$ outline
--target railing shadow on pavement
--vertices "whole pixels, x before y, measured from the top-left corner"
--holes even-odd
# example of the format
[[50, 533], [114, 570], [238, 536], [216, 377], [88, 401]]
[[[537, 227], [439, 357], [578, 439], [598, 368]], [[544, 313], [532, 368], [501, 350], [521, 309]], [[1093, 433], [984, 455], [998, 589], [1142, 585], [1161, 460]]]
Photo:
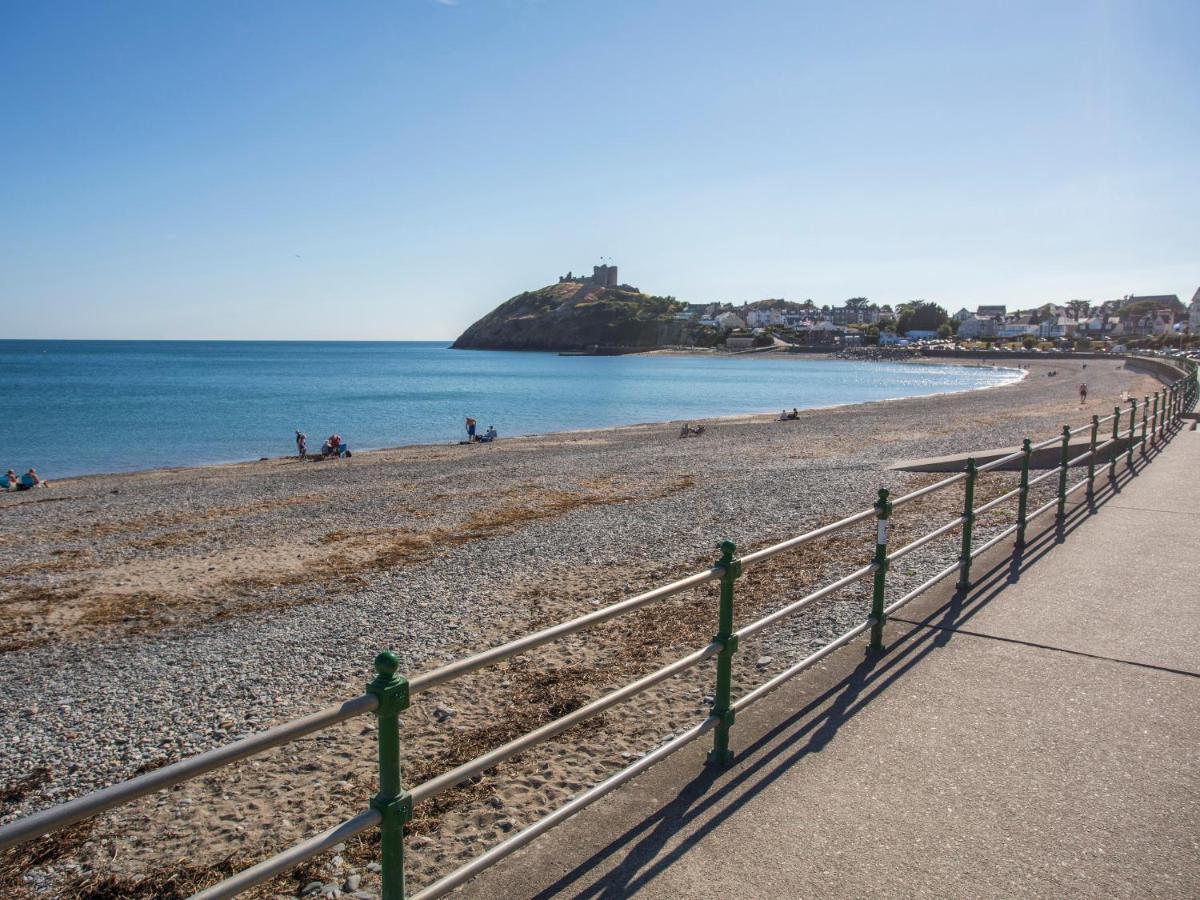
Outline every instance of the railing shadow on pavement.
[[[1053, 550], [1108, 503], [1120, 496], [1120, 489], [1134, 478], [1149, 458], [1098, 486], [1092, 501], [1082, 500], [1072, 506], [1063, 522], [1051, 522], [1029, 539], [1024, 549], [995, 550], [1005, 555], [981, 575], [968, 591], [957, 590], [918, 621], [892, 616], [891, 622], [910, 626], [891, 642], [886, 656], [866, 656], [851, 672], [736, 754], [733, 771], [702, 770], [667, 804], [636, 824], [535, 896], [540, 900], [558, 896], [614, 855], [623, 857], [617, 866], [592, 883], [570, 895], [579, 898], [613, 898], [630, 896], [682, 858], [689, 850], [804, 758], [823, 751], [843, 725], [935, 650], [946, 646], [960, 629]], [[669, 841], [686, 829], [690, 832], [678, 845], [666, 851]], [[862, 652], [860, 646], [850, 645], [842, 653]]]

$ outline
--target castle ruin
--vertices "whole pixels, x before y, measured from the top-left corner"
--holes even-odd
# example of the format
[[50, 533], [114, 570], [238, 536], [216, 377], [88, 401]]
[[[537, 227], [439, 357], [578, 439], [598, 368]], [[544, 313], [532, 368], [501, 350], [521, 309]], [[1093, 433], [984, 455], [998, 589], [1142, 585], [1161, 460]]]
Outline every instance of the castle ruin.
[[559, 283], [589, 283], [602, 287], [618, 287], [618, 267], [614, 265], [603, 265], [593, 266], [593, 274], [590, 278], [575, 275], [570, 271], [565, 275], [559, 277]]

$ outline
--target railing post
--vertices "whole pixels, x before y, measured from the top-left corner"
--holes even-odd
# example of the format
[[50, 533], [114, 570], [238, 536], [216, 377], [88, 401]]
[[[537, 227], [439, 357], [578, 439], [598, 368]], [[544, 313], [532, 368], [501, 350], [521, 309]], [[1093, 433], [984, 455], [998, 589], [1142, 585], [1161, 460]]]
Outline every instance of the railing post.
[[1145, 396], [1142, 408], [1142, 433], [1140, 441], [1142, 456], [1146, 457], [1146, 447], [1148, 431], [1148, 415], [1150, 403], [1150, 396]]
[[1132, 470], [1133, 462], [1133, 457], [1136, 434], [1137, 406], [1137, 402], [1136, 398], [1131, 398], [1130, 423], [1128, 435], [1127, 462], [1127, 466]]
[[1096, 455], [1099, 426], [1099, 419], [1098, 415], [1093, 415], [1090, 436], [1090, 452], [1088, 465], [1087, 488], [1087, 498], [1090, 505], [1094, 498], [1094, 487]]
[[1057, 496], [1058, 502], [1056, 518], [1061, 521], [1065, 516], [1067, 476], [1067, 465], [1069, 457], [1070, 426], [1065, 424], [1062, 430], [1062, 441]]
[[379, 707], [376, 713], [378, 724], [379, 790], [369, 804], [382, 815], [381, 830], [382, 900], [405, 900], [404, 852], [404, 825], [412, 819], [413, 807], [411, 794], [404, 790], [401, 778], [399, 724], [400, 713], [409, 706], [409, 685], [407, 679], [398, 674], [399, 660], [391, 651], [383, 651], [375, 657], [376, 677], [365, 690], [379, 698]]
[[731, 699], [732, 679], [732, 659], [737, 647], [737, 638], [733, 631], [734, 583], [741, 573], [741, 562], [733, 558], [737, 548], [733, 542], [725, 541], [720, 545], [721, 555], [717, 565], [724, 570], [720, 583], [720, 596], [718, 630], [713, 639], [722, 643], [722, 650], [718, 653], [716, 663], [716, 682], [712, 715], [718, 719], [714, 732], [714, 745], [707, 757], [708, 764], [714, 766], [724, 766], [732, 759], [732, 753], [729, 749], [729, 730], [734, 722], [734, 712]]
[[1024, 438], [1022, 445], [1023, 454], [1019, 486], [1017, 518], [1016, 545], [1017, 549], [1023, 549], [1025, 545], [1025, 539], [1027, 519], [1027, 511], [1029, 487], [1029, 477], [1032, 448], [1031, 438]]
[[1151, 419], [1152, 424], [1151, 431], [1151, 446], [1158, 446], [1160, 427], [1161, 423], [1159, 410], [1160, 396], [1160, 392], [1157, 390], [1153, 396], [1153, 413]]
[[966, 462], [966, 472], [962, 538], [960, 558], [960, 573], [957, 587], [959, 591], [967, 591], [970, 586], [970, 574], [973, 524], [975, 516], [974, 509], [974, 497], [977, 474], [975, 458], [968, 458]]
[[[1110, 480], [1115, 480], [1115, 472], [1119, 451], [1115, 443], [1110, 454], [1109, 475]], [[1114, 406], [1113, 438], [1114, 442], [1119, 439], [1119, 429], [1121, 414], [1121, 410], [1119, 406]]]
[[888, 498], [890, 493], [885, 487], [878, 490], [878, 499], [874, 505], [877, 521], [877, 539], [873, 561], [876, 567], [874, 575], [871, 616], [873, 620], [868, 651], [872, 653], [881, 654], [884, 650], [883, 641], [885, 595], [886, 572], [888, 567], [887, 550], [889, 521], [892, 510], [892, 505]]

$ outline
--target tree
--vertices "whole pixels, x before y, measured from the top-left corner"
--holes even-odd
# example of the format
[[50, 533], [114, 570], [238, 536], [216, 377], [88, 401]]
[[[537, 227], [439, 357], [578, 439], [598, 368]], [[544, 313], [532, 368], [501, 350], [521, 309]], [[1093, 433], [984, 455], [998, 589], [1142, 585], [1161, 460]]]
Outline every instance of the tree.
[[951, 337], [953, 333], [953, 330], [949, 322], [944, 322], [937, 328], [938, 337], [942, 339], [947, 339]]
[[1069, 301], [1066, 305], [1067, 309], [1071, 317], [1077, 321], [1086, 319], [1089, 313], [1091, 305], [1088, 301], [1076, 299]]
[[855, 309], [866, 308], [869, 302], [867, 298], [863, 297], [856, 297], [847, 299], [844, 306]]
[[1022, 346], [1027, 350], [1035, 348], [1038, 342], [1036, 338], [1032, 335], [1025, 335], [1022, 339]]
[[900, 333], [905, 334], [912, 330], [920, 330], [937, 331], [943, 323], [947, 321], [949, 317], [945, 309], [935, 303], [919, 300], [909, 304], [904, 304], [901, 308], [897, 328]]

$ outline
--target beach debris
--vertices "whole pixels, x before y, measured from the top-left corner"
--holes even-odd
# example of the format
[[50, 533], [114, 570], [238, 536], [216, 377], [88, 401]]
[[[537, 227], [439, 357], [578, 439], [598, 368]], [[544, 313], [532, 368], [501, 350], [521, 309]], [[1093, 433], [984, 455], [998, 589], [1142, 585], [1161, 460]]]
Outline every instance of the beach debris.
[[375, 862], [371, 862], [366, 865], [367, 871], [373, 874], [378, 874], [383, 870], [380, 864]]
[[773, 661], [773, 657], [769, 656], [761, 656], [756, 662], [756, 668], [760, 671], [770, 666]]
[[343, 890], [349, 893], [357, 891], [361, 883], [361, 875], [356, 873], [346, 878], [342, 886]]
[[436, 705], [433, 711], [433, 715], [438, 722], [444, 722], [456, 715], [456, 711], [454, 709], [441, 705]]
[[306, 884], [301, 890], [299, 896], [304, 897], [313, 895], [321, 891], [324, 887], [324, 883], [320, 881], [313, 881]]

